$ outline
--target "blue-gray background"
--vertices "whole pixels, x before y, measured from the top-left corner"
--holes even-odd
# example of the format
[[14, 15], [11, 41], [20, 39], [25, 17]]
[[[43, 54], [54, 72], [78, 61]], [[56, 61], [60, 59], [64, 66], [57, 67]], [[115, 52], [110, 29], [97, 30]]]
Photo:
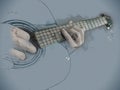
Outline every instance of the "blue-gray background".
[[[75, 16], [76, 15], [80, 15], [84, 17], [94, 17], [100, 14], [101, 13], [106, 13], [110, 15], [112, 17], [114, 24], [113, 28], [114, 34], [112, 41], [109, 41], [107, 37], [107, 33], [103, 30], [102, 29], [94, 31], [92, 34], [94, 39], [89, 43], [88, 44], [88, 50], [80, 49], [73, 54], [71, 58], [72, 58], [72, 65], [71, 72], [69, 76], [64, 82], [59, 85], [55, 87], [51, 88], [51, 90], [120, 90], [120, 82], [119, 78], [120, 74], [120, 61], [119, 63], [120, 57], [120, 40], [119, 42], [120, 36], [120, 25], [119, 27], [120, 19], [119, 13], [120, 6], [119, 8], [120, 1], [118, 0], [64, 0], [42, 0], [49, 6], [52, 11], [56, 19], [57, 18], [64, 18], [71, 15]], [[65, 72], [67, 72], [69, 65], [69, 63], [64, 63], [66, 62], [64, 59], [67, 54], [65, 50], [59, 45], [56, 45], [56, 46], [48, 48], [46, 57], [45, 58], [42, 62], [43, 64], [44, 60], [50, 60], [46, 63], [44, 63], [45, 65], [44, 69], [39, 67], [39, 64], [34, 65], [34, 66], [27, 69], [21, 70], [0, 70], [0, 90], [9, 90], [14, 88], [16, 90], [40, 90], [44, 88], [45, 89], [44, 85], [43, 82], [47, 80], [45, 79], [49, 79], [48, 82], [52, 81], [51, 82], [46, 84], [46, 88], [53, 84], [50, 84], [56, 82], [58, 78], [58, 81], [64, 77]], [[15, 18], [22, 19], [29, 21], [36, 24], [43, 24], [49, 21], [54, 22], [51, 16], [48, 11], [42, 4], [38, 3], [38, 0], [1, 0], [0, 3], [1, 10], [0, 11], [0, 19], [1, 21]], [[0, 31], [0, 52], [1, 58], [5, 52], [7, 52], [8, 45], [8, 41], [10, 43], [11, 42], [7, 39], [10, 37], [9, 32], [10, 27], [1, 24]], [[43, 70], [47, 70], [48, 68], [53, 71], [45, 72], [43, 75]], [[40, 82], [36, 80], [42, 77], [41, 82]], [[50, 75], [43, 77], [45, 73]], [[55, 78], [45, 78], [50, 76]], [[4, 37], [8, 37], [5, 40]], [[49, 61], [52, 60], [52, 63]], [[41, 72], [40, 70], [42, 70], [42, 74]], [[43, 84], [42, 86], [39, 85]], [[35, 73], [37, 74], [32, 74]], [[31, 78], [26, 78], [29, 77]]]

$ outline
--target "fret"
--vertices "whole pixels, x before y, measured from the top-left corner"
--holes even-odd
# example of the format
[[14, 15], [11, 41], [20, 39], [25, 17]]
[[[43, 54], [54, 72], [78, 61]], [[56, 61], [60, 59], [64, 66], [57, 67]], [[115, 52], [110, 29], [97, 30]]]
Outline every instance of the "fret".
[[97, 17], [94, 21], [96, 24], [96, 26], [100, 26], [100, 22], [98, 18]]
[[93, 21], [94, 20], [90, 20], [91, 25], [93, 29], [96, 27]]
[[103, 25], [103, 22], [101, 18], [98, 18], [98, 19], [100, 23], [99, 27], [100, 26]]
[[102, 19], [102, 17], [98, 17], [96, 20], [97, 24], [98, 22], [98, 27], [104, 25]]
[[90, 29], [89, 28], [85, 20], [83, 22], [84, 29], [86, 30]]
[[91, 25], [90, 20], [86, 20], [87, 24], [89, 28], [89, 30], [93, 29]]
[[[80, 26], [80, 28], [81, 26], [84, 31], [86, 30], [84, 25], [83, 21], [81, 21], [79, 22]], [[85, 20], [85, 24], [88, 26], [86, 22]]]
[[102, 20], [104, 23], [102, 24], [108, 24], [107, 20], [103, 17]]
[[98, 25], [97, 21], [95, 20], [97, 19], [93, 19], [94, 26], [97, 27]]
[[[69, 26], [71, 25], [67, 24], [65, 25], [54, 27], [49, 28], [40, 30], [40, 31], [35, 32], [35, 36], [38, 43], [41, 48], [46, 47], [48, 45], [52, 44], [56, 42], [61, 42], [65, 40], [66, 39], [62, 36], [61, 29], [64, 29], [62, 28], [67, 29], [71, 27]], [[112, 23], [111, 24], [110, 17], [103, 15], [100, 16], [95, 18], [90, 19], [82, 20], [78, 22], [73, 22], [73, 25], [76, 25], [82, 27], [83, 30], [85, 31], [90, 30], [103, 26], [103, 25], [107, 27], [108, 30], [110, 28]]]
[[97, 18], [98, 26], [101, 26], [102, 25], [102, 21], [101, 18]]
[[102, 23], [103, 26], [105, 23], [105, 22], [104, 18], [100, 18], [100, 19]]

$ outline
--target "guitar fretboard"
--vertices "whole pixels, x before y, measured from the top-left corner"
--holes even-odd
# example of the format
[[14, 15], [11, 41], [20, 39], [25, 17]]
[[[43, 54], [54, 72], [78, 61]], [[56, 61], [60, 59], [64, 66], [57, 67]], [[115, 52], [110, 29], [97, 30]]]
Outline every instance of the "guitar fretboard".
[[[35, 36], [39, 45], [40, 48], [46, 47], [48, 45], [52, 44], [56, 42], [61, 42], [65, 40], [65, 39], [62, 34], [61, 32], [61, 28], [62, 30], [63, 28], [67, 30], [70, 26], [69, 24], [65, 24], [67, 25], [58, 26], [45, 29], [35, 32]], [[74, 22], [73, 25], [78, 25], [76, 26], [83, 27], [81, 28], [85, 31], [90, 30], [103, 26], [107, 25], [108, 23], [107, 19], [103, 16], [101, 16], [94, 18], [90, 19], [82, 20], [78, 22]]]

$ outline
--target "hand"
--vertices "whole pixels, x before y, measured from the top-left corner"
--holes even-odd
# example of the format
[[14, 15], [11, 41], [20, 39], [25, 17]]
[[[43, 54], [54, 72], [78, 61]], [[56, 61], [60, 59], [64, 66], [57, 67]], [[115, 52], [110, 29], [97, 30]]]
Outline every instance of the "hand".
[[76, 48], [81, 46], [84, 42], [84, 32], [83, 28], [82, 28], [79, 26], [71, 24], [74, 22], [70, 21], [69, 23], [71, 27], [69, 30], [67, 30], [63, 29], [62, 32], [62, 33], [70, 45], [71, 47]]
[[[13, 41], [16, 45], [17, 46], [23, 50], [27, 51], [31, 53], [35, 53], [36, 52], [36, 48], [30, 41], [29, 43], [30, 37], [30, 35], [26, 32], [18, 28], [14, 27], [11, 31], [12, 39]], [[23, 52], [13, 48], [10, 52], [11, 54], [12, 55], [20, 59], [21, 60], [25, 60], [26, 58], [25, 53], [23, 53]]]

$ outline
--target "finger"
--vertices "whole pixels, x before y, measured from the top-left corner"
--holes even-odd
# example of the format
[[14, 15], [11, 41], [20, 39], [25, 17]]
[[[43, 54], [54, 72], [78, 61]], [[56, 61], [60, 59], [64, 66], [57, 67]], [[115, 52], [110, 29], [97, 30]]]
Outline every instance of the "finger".
[[66, 30], [62, 29], [62, 32], [64, 36], [67, 40], [71, 46], [72, 47], [76, 47], [77, 45], [69, 34]]
[[78, 45], [80, 43], [80, 46], [83, 42], [84, 44], [84, 30], [79, 28], [80, 27], [75, 26], [74, 29], [77, 31], [79, 31], [80, 37], [80, 42], [79, 39], [78, 40]]
[[70, 29], [71, 34], [74, 36], [75, 40], [75, 41], [79, 41], [79, 38], [81, 38], [81, 36], [79, 32], [72, 28], [73, 29]]
[[18, 46], [24, 50], [30, 52], [31, 53], [35, 53], [37, 51], [35, 46], [31, 43], [30, 42], [23, 39], [17, 37], [15, 40], [17, 40], [15, 42], [17, 46]]
[[16, 42], [18, 38], [16, 35], [16, 31], [12, 29], [11, 32], [11, 34], [13, 42]]
[[80, 30], [80, 34], [81, 38], [80, 37], [80, 42], [78, 42], [81, 46], [83, 44], [85, 39], [84, 40], [85, 35], [84, 37], [84, 31]]
[[25, 40], [29, 40], [30, 39], [30, 35], [26, 32], [23, 30], [16, 27], [15, 26], [12, 30], [13, 34], [17, 35], [16, 36]]
[[11, 55], [21, 60], [25, 60], [26, 57], [24, 53], [15, 49], [12, 49], [10, 52]]
[[69, 21], [69, 24], [72, 28], [73, 24], [73, 21], [71, 21], [73, 20]]
[[76, 31], [80, 32], [82, 30], [84, 33], [84, 29], [83, 28], [76, 25], [73, 27]]
[[14, 40], [14, 38], [17, 37], [15, 33], [16, 33], [15, 30], [12, 29], [10, 32], [12, 37], [13, 42]]

